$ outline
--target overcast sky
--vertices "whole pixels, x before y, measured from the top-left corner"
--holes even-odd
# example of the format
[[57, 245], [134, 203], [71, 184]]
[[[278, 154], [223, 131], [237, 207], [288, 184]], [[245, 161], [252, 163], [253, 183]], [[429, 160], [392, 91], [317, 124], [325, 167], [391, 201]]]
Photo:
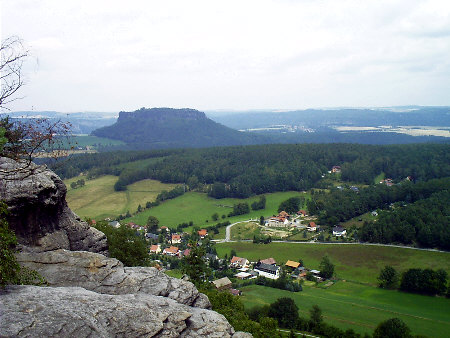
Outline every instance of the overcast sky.
[[339, 0], [213, 1], [87, 0], [3, 0], [1, 7], [1, 39], [14, 35], [21, 37], [31, 50], [32, 56], [24, 69], [27, 82], [20, 94], [25, 98], [9, 106], [14, 110], [54, 110], [66, 112], [135, 110], [141, 107], [188, 107], [201, 110], [222, 109], [297, 109], [314, 107], [418, 105], [450, 105], [450, 1]]

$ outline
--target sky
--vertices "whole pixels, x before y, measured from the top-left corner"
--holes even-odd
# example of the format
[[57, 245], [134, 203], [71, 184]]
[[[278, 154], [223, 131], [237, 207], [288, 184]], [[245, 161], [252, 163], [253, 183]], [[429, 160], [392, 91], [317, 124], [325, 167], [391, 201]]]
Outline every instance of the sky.
[[450, 1], [340, 0], [217, 1], [87, 0], [2, 0], [1, 7], [1, 40], [14, 35], [22, 38], [31, 54], [22, 70], [27, 82], [18, 95], [23, 98], [9, 105], [10, 110], [52, 110], [64, 112], [97, 111], [107, 112], [130, 111], [144, 107], [187, 107], [202, 110], [294, 109], [328, 107], [373, 107], [407, 105], [450, 105]]

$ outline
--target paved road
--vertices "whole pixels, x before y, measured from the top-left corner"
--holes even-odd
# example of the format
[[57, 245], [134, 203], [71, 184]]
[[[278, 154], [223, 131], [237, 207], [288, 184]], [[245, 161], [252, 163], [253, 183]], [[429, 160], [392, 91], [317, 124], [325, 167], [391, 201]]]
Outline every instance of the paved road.
[[231, 224], [226, 227], [226, 235], [225, 240], [222, 240], [222, 242], [230, 242], [231, 234], [231, 227], [235, 225], [235, 224], [247, 222], [252, 222], [256, 220], [248, 220], [246, 221], [242, 221], [236, 222]]
[[[439, 252], [448, 253], [448, 251], [444, 251], [435, 249], [419, 248], [406, 246], [386, 244], [372, 243], [368, 243], [352, 242], [348, 243], [334, 242], [327, 242], [305, 241], [299, 241], [277, 240], [273, 240], [272, 243], [283, 243], [306, 244], [329, 245], [356, 245], [377, 246], [394, 247], [408, 249], [426, 251]], [[226, 235], [225, 239], [217, 240], [212, 240], [215, 242], [252, 242], [252, 240], [231, 240], [231, 229], [235, 224], [247, 222], [254, 222], [256, 220], [249, 220], [245, 221], [241, 221], [237, 222], [231, 224], [226, 227]]]

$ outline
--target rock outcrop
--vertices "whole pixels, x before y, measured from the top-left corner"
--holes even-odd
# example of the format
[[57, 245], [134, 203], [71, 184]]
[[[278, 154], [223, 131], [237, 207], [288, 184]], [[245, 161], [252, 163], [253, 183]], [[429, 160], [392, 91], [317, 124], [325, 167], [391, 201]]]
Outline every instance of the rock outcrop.
[[44, 166], [38, 166], [33, 163], [27, 166], [8, 158], [0, 157], [0, 200], [7, 202], [9, 214], [7, 217], [10, 228], [15, 231], [20, 244], [34, 246], [36, 250], [44, 251], [58, 249], [79, 250], [103, 253], [107, 253], [107, 243], [105, 235], [101, 232], [90, 226], [71, 211], [66, 202], [65, 198], [67, 190], [61, 179], [54, 173]]
[[0, 336], [47, 337], [53, 336], [64, 337], [203, 337], [232, 337], [234, 333], [233, 329], [223, 316], [213, 311], [199, 308], [195, 308], [180, 304], [171, 299], [143, 294], [105, 295], [75, 287], [60, 287], [10, 286], [4, 290], [0, 290]]
[[0, 158], [0, 200], [5, 200], [9, 209], [8, 222], [17, 235], [21, 250], [16, 255], [20, 264], [36, 271], [47, 280], [48, 287], [24, 286], [11, 286], [0, 290], [0, 337], [9, 336], [42, 337], [53, 336], [138, 337], [248, 337], [252, 335], [240, 332], [236, 333], [225, 317], [211, 310], [211, 304], [206, 296], [200, 293], [192, 283], [170, 277], [152, 267], [125, 267], [116, 259], [107, 257], [107, 243], [105, 235], [79, 219], [69, 208], [65, 200], [66, 187], [59, 177], [44, 166], [30, 165], [23, 170], [21, 164], [7, 158]]
[[59, 250], [43, 252], [35, 252], [25, 249], [17, 255], [19, 263], [36, 271], [45, 278], [49, 286], [56, 287], [62, 287], [75, 286], [99, 293], [112, 295], [135, 294], [139, 293], [167, 297], [179, 303], [195, 307], [210, 308], [211, 305], [207, 297], [199, 292], [192, 283], [180, 279], [172, 278], [152, 267], [124, 267], [122, 263], [116, 259], [106, 257], [100, 254], [81, 251], [75, 251]]

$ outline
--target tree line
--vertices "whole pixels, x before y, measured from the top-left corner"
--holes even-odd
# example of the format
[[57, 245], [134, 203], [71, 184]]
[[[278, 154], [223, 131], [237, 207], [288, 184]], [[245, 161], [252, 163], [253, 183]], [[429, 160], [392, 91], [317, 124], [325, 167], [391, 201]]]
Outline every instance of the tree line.
[[448, 184], [441, 187], [443, 190], [434, 193], [429, 197], [404, 206], [398, 205], [392, 210], [381, 211], [376, 221], [365, 222], [360, 232], [360, 239], [364, 241], [382, 243], [400, 243], [408, 245], [416, 243], [420, 246], [428, 248], [439, 248], [445, 250], [450, 250], [450, 226], [449, 222], [450, 208], [450, 193]]
[[407, 203], [412, 203], [418, 200], [430, 197], [433, 193], [444, 190], [450, 189], [450, 177], [435, 179], [415, 183], [405, 180], [400, 184], [392, 186], [387, 186], [383, 184], [379, 184], [360, 189], [358, 192], [348, 189], [341, 190], [334, 188], [328, 193], [322, 191], [314, 192], [312, 199], [307, 202], [308, 211], [319, 216], [319, 223], [324, 224], [333, 225], [339, 222], [345, 221], [369, 211], [381, 208], [386, 208], [392, 203], [400, 201]]
[[448, 284], [448, 275], [446, 271], [442, 269], [435, 270], [427, 268], [428, 269], [412, 268], [407, 270], [400, 275], [392, 266], [385, 266], [380, 272], [378, 279], [379, 283], [379, 287], [387, 289], [398, 289], [402, 291], [434, 296], [437, 295], [444, 295], [448, 297], [450, 296], [450, 287]]
[[[374, 178], [381, 172], [398, 182], [409, 176], [415, 181], [424, 181], [435, 178], [450, 176], [450, 163], [449, 146], [445, 144], [423, 144], [378, 146], [354, 144], [274, 144], [270, 145], [222, 147], [199, 149], [156, 150], [137, 152], [121, 152], [75, 156], [60, 168], [56, 168], [58, 174], [64, 178], [89, 170], [97, 175], [105, 173], [119, 175], [119, 184], [124, 186], [145, 178], [157, 179], [165, 183], [185, 183], [189, 185], [210, 185], [209, 195], [216, 198], [234, 197], [245, 198], [255, 194], [261, 194], [269, 192], [293, 190], [300, 191], [312, 188], [333, 165], [340, 165], [342, 169], [341, 176], [343, 180], [368, 184], [372, 184]], [[157, 157], [162, 160], [146, 165], [124, 168], [120, 164], [141, 159]]]

